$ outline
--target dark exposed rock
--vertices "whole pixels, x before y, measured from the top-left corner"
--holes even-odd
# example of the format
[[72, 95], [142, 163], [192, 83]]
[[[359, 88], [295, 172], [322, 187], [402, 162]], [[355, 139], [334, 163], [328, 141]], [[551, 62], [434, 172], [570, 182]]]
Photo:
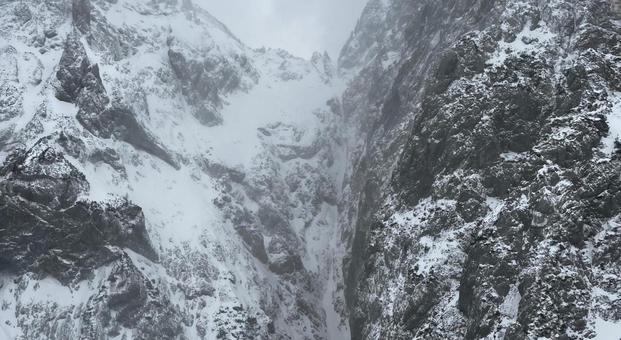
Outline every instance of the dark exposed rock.
[[262, 206], [259, 210], [257, 215], [261, 223], [269, 230], [276, 232], [285, 232], [289, 229], [287, 220], [276, 210], [272, 208], [267, 206]]
[[201, 168], [209, 175], [214, 178], [221, 179], [228, 179], [233, 182], [240, 184], [245, 180], [246, 174], [242, 171], [237, 169], [231, 168], [221, 164], [212, 162], [208, 160], [203, 160], [201, 163]]
[[50, 29], [46, 29], [44, 32], [45, 37], [49, 39], [52, 38], [56, 37], [58, 34], [58, 33], [55, 29], [51, 28]]
[[56, 141], [63, 149], [66, 154], [75, 158], [80, 159], [83, 155], [86, 148], [85, 144], [82, 140], [75, 136], [61, 131], [58, 136]]
[[195, 107], [194, 115], [203, 125], [214, 126], [222, 123], [222, 118], [219, 112], [223, 105], [223, 96], [241, 88], [243, 77], [249, 75], [256, 79], [256, 73], [246, 56], [237, 56], [233, 63], [221, 57], [207, 56], [202, 60], [196, 60], [188, 58], [176, 48], [171, 47], [168, 52], [169, 62], [174, 73], [180, 83], [182, 92], [187, 98], [189, 103]]
[[[192, 60], [188, 61], [182, 54], [171, 49], [168, 54], [172, 69], [182, 85], [182, 91], [192, 104], [196, 105], [195, 117], [203, 124], [209, 126], [214, 126], [222, 123], [222, 118], [218, 112], [222, 105], [222, 100], [219, 93], [227, 91], [226, 87], [221, 87], [217, 86], [216, 79], [211, 77], [208, 72], [217, 64], [214, 61], [213, 65], [206, 62], [205, 64]], [[225, 76], [224, 80], [236, 82], [236, 84], [231, 86], [238, 86], [240, 79], [234, 80], [226, 79], [233, 76], [232, 73]]]
[[32, 13], [27, 3], [20, 2], [15, 8], [14, 10], [14, 14], [21, 24], [24, 24], [28, 22], [32, 19]]
[[173, 167], [178, 168], [179, 166], [169, 153], [169, 152], [162, 148], [137, 120], [133, 112], [126, 108], [120, 107], [111, 107], [95, 114], [88, 114], [81, 110], [78, 114], [78, 121], [88, 130], [92, 133], [101, 138], [109, 138], [113, 137], [134, 146], [136, 149], [141, 150], [161, 159]]
[[122, 163], [120, 157], [116, 151], [108, 148], [104, 150], [95, 150], [94, 153], [89, 156], [89, 161], [94, 162], [92, 163], [97, 163], [101, 162], [107, 164], [116, 170], [122, 173], [125, 173], [125, 168]]
[[99, 112], [108, 105], [110, 101], [102, 82], [99, 71], [99, 67], [95, 64], [88, 67], [87, 71], [81, 79], [82, 88], [80, 89], [79, 94], [75, 102], [79, 107], [78, 117], [81, 116], [91, 116]]
[[132, 329], [137, 339], [152, 339], [157, 340], [180, 339], [182, 332], [182, 315], [173, 305], [169, 298], [156, 283], [144, 275], [127, 255], [123, 255], [119, 260], [114, 263], [104, 285], [100, 286], [100, 291], [88, 301], [85, 313], [81, 314], [82, 326], [80, 332], [84, 338], [95, 338], [107, 330], [110, 336], [115, 336], [115, 332], [122, 328]]
[[240, 227], [235, 229], [249, 248], [250, 252], [258, 259], [262, 262], [266, 264], [268, 263], [268, 256], [265, 248], [265, 244], [263, 235], [258, 230], [247, 227]]
[[91, 133], [101, 138], [116, 138], [152, 155], [161, 159], [177, 169], [178, 165], [168, 151], [161, 147], [136, 118], [134, 113], [130, 109], [123, 107], [108, 107], [110, 101], [100, 76], [98, 65], [90, 63], [84, 47], [77, 34], [70, 34], [66, 41], [65, 48], [59, 66], [57, 77], [59, 84], [56, 93], [57, 99], [74, 103], [80, 107], [77, 116], [78, 121]]
[[[377, 60], [370, 60], [343, 98], [345, 116], [363, 113], [356, 121], [365, 139], [363, 155], [357, 160], [350, 188], [358, 193], [350, 209], [357, 227], [350, 241], [352, 256], [345, 264], [353, 339], [470, 338], [496, 337], [510, 339], [552, 338], [569, 339], [593, 336], [593, 317], [618, 320], [609, 313], [615, 304], [595, 296], [594, 289], [619, 289], [619, 280], [599, 284], [601, 275], [618, 271], [594, 266], [589, 251], [596, 242], [603, 249], [607, 261], [619, 261], [609, 247], [617, 241], [614, 235], [602, 242], [602, 234], [613, 235], [620, 209], [615, 200], [621, 189], [618, 178], [620, 163], [616, 155], [602, 155], [601, 141], [609, 132], [606, 115], [610, 113], [610, 93], [618, 87], [619, 68], [610, 67], [608, 55], [618, 49], [621, 32], [601, 2], [590, 3], [578, 15], [570, 2], [560, 1], [543, 8], [530, 1], [520, 2], [521, 10], [505, 17], [498, 12], [514, 3], [494, 1], [468, 2], [392, 1], [386, 9], [377, 1], [368, 6], [357, 31], [341, 57], [340, 66], [347, 71], [368, 38], [367, 52], [383, 62], [382, 49], [391, 50], [401, 37], [408, 42], [397, 49], [402, 56], [397, 65], [388, 69]], [[529, 32], [544, 27], [555, 38], [529, 37]], [[513, 42], [529, 46], [524, 52], [502, 47]], [[437, 243], [451, 248], [429, 258]], [[576, 62], [564, 63], [566, 52], [578, 56]], [[371, 96], [364, 111], [359, 108], [364, 95]], [[394, 168], [391, 163], [386, 154], [401, 158]], [[385, 37], [373, 30], [387, 24]], [[445, 44], [433, 37], [453, 37]], [[407, 143], [402, 139], [402, 126], [409, 135]], [[386, 308], [386, 300], [398, 301]], [[384, 179], [391, 172], [390, 185]], [[390, 85], [381, 83], [388, 76]]]
[[18, 87], [8, 82], [0, 82], [0, 121], [4, 121], [15, 117], [20, 114], [22, 109], [21, 98]]
[[404, 312], [402, 321], [405, 329], [410, 330], [418, 329], [424, 322], [430, 310], [439, 303], [439, 296], [438, 292], [440, 289], [437, 282], [429, 282], [420, 290], [414, 291], [407, 304], [407, 310]]
[[90, 188], [84, 176], [64, 158], [63, 154], [54, 149], [49, 142], [49, 138], [44, 138], [28, 151], [20, 151], [12, 154], [1, 168], [0, 173], [4, 178], [2, 187], [5, 195], [15, 195], [45, 206], [54, 209], [68, 208], [75, 203], [78, 197]]
[[96, 269], [120, 257], [120, 251], [108, 247], [112, 245], [129, 248], [153, 258], [155, 254], [146, 235], [141, 209], [128, 203], [117, 206], [101, 206], [97, 204], [80, 201], [65, 210], [59, 211], [51, 210], [35, 202], [29, 202], [17, 196], [3, 192], [0, 213], [3, 222], [1, 230], [3, 235], [2, 250], [0, 257], [5, 267], [1, 270], [17, 274], [29, 271], [45, 275], [50, 275], [65, 283], [77, 282], [86, 278]]
[[[408, 149], [418, 151], [412, 154], [404, 154], [404, 160], [400, 167], [399, 184], [410, 195], [416, 195], [413, 200], [428, 196], [436, 174], [448, 173], [462, 167], [486, 168], [492, 165], [503, 152], [523, 152], [531, 149], [536, 141], [538, 133], [542, 132], [544, 122], [540, 118], [543, 111], [547, 116], [554, 115], [552, 108], [543, 107], [549, 97], [553, 96], [554, 85], [545, 81], [550, 77], [550, 71], [546, 66], [535, 60], [521, 59], [504, 67], [494, 74], [488, 86], [479, 90], [467, 86], [452, 93], [445, 107], [443, 103], [446, 97], [428, 94], [423, 100], [423, 110], [417, 121]], [[524, 84], [524, 89], [514, 89], [510, 79], [522, 74], [529, 74], [528, 83]], [[407, 187], [411, 182], [415, 187]]]
[[90, 0], [72, 0], [72, 14], [73, 26], [79, 31], [84, 34], [86, 34], [90, 31], [91, 19], [91, 5]]
[[281, 257], [269, 263], [269, 267], [271, 271], [275, 273], [280, 275], [297, 273], [303, 270], [304, 268], [302, 261], [299, 255], [295, 254], [285, 256]]
[[62, 154], [49, 145], [49, 138], [44, 138], [27, 152], [21, 151], [13, 154], [2, 167], [0, 187], [0, 230], [1, 236], [0, 261], [4, 266], [1, 270], [19, 273], [27, 271], [50, 275], [64, 282], [70, 282], [82, 280], [95, 269], [118, 258], [121, 251], [110, 246], [129, 248], [152, 259], [157, 258], [146, 233], [144, 217], [140, 208], [127, 202], [105, 205], [79, 200], [79, 196], [88, 190], [88, 184], [83, 175], [64, 158]]

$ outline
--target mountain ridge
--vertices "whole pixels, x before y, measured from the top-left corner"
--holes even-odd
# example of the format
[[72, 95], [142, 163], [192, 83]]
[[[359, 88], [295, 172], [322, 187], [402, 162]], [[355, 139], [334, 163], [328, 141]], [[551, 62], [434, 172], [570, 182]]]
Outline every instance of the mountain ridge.
[[98, 0], [2, 1], [0, 31], [0, 155], [5, 162], [0, 171], [0, 333], [10, 339], [540, 339], [605, 338], [619, 329], [619, 195], [618, 120], [621, 95], [620, 26], [609, 1], [467, 0], [370, 0], [335, 66], [327, 54], [316, 53], [308, 61], [280, 49], [249, 49], [216, 19], [187, 0]]

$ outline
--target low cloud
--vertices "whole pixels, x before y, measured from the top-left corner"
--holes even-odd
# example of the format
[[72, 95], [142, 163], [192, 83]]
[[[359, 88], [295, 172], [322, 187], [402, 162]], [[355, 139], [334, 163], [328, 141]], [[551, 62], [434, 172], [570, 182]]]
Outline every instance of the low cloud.
[[197, 0], [193, 1], [200, 5], [229, 27], [231, 31], [245, 43], [252, 47], [277, 47], [285, 49], [296, 55], [307, 58], [315, 51], [328, 51], [332, 57], [336, 58], [341, 48], [354, 28], [358, 18], [367, 0]]

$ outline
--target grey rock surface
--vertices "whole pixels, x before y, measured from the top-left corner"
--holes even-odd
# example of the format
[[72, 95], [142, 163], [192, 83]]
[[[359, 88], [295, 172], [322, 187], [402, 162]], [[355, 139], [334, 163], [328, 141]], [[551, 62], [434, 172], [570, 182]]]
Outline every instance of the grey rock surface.
[[50, 275], [65, 283], [79, 282], [103, 265], [111, 262], [120, 256], [120, 251], [110, 247], [126, 247], [155, 260], [156, 256], [146, 232], [144, 218], [140, 208], [128, 202], [106, 205], [80, 200], [79, 196], [90, 188], [84, 176], [64, 158], [63, 154], [51, 145], [51, 137], [40, 140], [30, 151], [13, 153], [2, 167], [0, 187], [0, 220], [1, 244], [0, 261], [4, 271], [17, 273], [32, 272], [42, 275]]
[[[566, 339], [595, 337], [596, 319], [615, 320], [616, 300], [601, 299], [599, 289], [612, 293], [619, 290], [619, 281], [601, 278], [602, 270], [614, 277], [618, 263], [602, 269], [589, 250], [597, 243], [598, 252], [608, 248], [599, 241], [619, 214], [617, 203], [619, 189], [617, 155], [605, 155], [599, 147], [611, 129], [606, 122], [619, 84], [618, 59], [607, 59], [606, 55], [619, 55], [619, 27], [605, 2], [580, 2], [579, 8], [568, 2], [453, 1], [449, 3], [418, 1], [395, 1], [385, 8], [380, 2], [371, 2], [340, 60], [342, 73], [359, 64], [360, 46], [372, 46], [371, 57], [343, 98], [345, 109], [368, 138], [351, 186], [357, 199], [350, 209], [358, 212], [351, 241], [352, 255], [346, 264], [353, 339], [463, 338], [468, 339], [494, 338], [517, 339], [553, 338]], [[360, 110], [359, 92], [381, 93]], [[401, 55], [383, 76], [385, 55]], [[368, 118], [356, 114], [367, 109]]]

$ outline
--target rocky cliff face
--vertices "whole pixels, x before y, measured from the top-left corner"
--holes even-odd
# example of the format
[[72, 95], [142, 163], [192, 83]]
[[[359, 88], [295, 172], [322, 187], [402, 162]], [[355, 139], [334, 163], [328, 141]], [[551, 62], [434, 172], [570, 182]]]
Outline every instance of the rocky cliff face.
[[621, 133], [620, 25], [608, 1], [370, 0], [335, 69], [329, 56], [317, 52], [308, 62], [281, 50], [247, 48], [220, 23], [190, 0], [97, 0], [49, 1], [0, 1], [0, 253], [0, 339], [32, 339], [543, 339], [614, 338], [620, 329], [620, 167], [617, 136]]
[[615, 338], [619, 336], [619, 260], [618, 251], [619, 185], [618, 132], [621, 29], [608, 1], [456, 1], [372, 1], [340, 58], [341, 73], [358, 73], [343, 98], [343, 111], [360, 138], [350, 154], [351, 165], [343, 223], [352, 251], [345, 263], [348, 304], [351, 316], [352, 339], [470, 338], [541, 339]]

